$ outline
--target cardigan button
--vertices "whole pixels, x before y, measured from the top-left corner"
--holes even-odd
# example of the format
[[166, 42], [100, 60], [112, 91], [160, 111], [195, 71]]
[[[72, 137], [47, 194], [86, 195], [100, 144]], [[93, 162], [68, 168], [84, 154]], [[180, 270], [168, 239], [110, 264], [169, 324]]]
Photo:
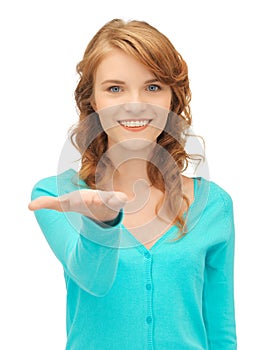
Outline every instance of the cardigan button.
[[144, 253], [145, 258], [150, 259], [151, 255], [148, 251]]
[[152, 321], [152, 318], [153, 317], [149, 316], [146, 318], [146, 321], [149, 325]]

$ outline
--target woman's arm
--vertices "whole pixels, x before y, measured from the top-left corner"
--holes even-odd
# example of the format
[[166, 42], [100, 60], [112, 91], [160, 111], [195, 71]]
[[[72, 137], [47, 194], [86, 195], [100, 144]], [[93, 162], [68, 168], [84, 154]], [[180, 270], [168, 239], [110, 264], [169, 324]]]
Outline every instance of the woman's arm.
[[68, 213], [47, 208], [50, 206], [46, 204], [46, 209], [37, 209], [39, 204], [35, 199], [40, 198], [39, 202], [46, 199], [50, 200], [54, 200], [58, 199], [56, 180], [55, 176], [41, 181], [34, 188], [32, 192], [32, 203], [29, 207], [35, 211], [36, 218], [45, 237], [56, 256], [62, 264], [67, 275], [77, 283], [84, 290], [96, 296], [102, 296], [108, 293], [113, 283], [116, 273], [118, 259], [120, 238], [120, 224], [122, 217], [121, 210], [114, 226], [100, 225], [86, 216], [76, 212], [72, 212], [71, 206]]
[[226, 231], [227, 239], [210, 248], [206, 256], [205, 279], [203, 297], [203, 309], [208, 338], [209, 350], [235, 350], [237, 345], [236, 342], [235, 316], [234, 307], [234, 281], [233, 277], [234, 273], [234, 226], [232, 200], [228, 195], [224, 200], [225, 227], [221, 228]]

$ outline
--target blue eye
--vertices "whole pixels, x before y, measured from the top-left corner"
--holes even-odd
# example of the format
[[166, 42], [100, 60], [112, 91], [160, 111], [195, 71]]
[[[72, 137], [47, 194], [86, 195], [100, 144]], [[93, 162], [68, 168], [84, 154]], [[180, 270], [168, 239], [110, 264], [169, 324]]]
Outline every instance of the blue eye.
[[148, 86], [148, 90], [152, 92], [158, 91], [160, 88], [158, 85], [153, 84]]
[[109, 91], [116, 93], [120, 92], [121, 90], [122, 89], [118, 86], [113, 86], [109, 88]]

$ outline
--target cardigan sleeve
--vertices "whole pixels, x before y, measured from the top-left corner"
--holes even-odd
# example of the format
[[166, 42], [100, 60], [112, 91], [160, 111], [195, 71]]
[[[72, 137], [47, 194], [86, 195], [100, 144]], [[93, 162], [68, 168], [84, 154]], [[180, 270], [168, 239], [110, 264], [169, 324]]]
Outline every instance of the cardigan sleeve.
[[204, 319], [206, 327], [209, 346], [209, 350], [236, 350], [237, 347], [236, 340], [235, 313], [234, 308], [234, 236], [235, 235], [233, 214], [233, 207], [231, 197], [228, 195], [224, 197], [224, 221], [225, 225], [221, 227], [223, 239], [209, 249], [206, 256], [205, 277], [203, 296], [203, 309]]
[[[63, 266], [66, 274], [81, 288], [91, 294], [99, 297], [106, 295], [113, 285], [117, 269], [120, 237], [120, 225], [122, 218], [122, 212], [119, 213], [119, 217], [114, 226], [110, 226], [100, 225], [96, 222], [88, 218], [77, 213], [69, 213], [59, 212], [48, 209], [40, 209], [35, 212], [36, 219], [50, 247]], [[39, 181], [32, 190], [32, 200], [41, 196], [58, 196], [57, 192], [55, 179], [52, 177]]]

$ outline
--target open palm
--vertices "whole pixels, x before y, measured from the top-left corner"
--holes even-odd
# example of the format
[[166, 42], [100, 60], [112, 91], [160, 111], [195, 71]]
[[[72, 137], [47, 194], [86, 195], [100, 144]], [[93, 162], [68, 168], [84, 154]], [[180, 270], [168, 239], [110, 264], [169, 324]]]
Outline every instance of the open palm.
[[126, 194], [122, 192], [112, 191], [103, 191], [88, 189], [84, 189], [71, 192], [58, 197], [46, 196], [41, 196], [31, 202], [28, 206], [30, 210], [49, 209], [61, 212], [77, 212], [96, 220], [101, 221], [106, 221], [113, 220], [117, 216], [119, 211], [123, 208], [126, 203], [128, 198]]

